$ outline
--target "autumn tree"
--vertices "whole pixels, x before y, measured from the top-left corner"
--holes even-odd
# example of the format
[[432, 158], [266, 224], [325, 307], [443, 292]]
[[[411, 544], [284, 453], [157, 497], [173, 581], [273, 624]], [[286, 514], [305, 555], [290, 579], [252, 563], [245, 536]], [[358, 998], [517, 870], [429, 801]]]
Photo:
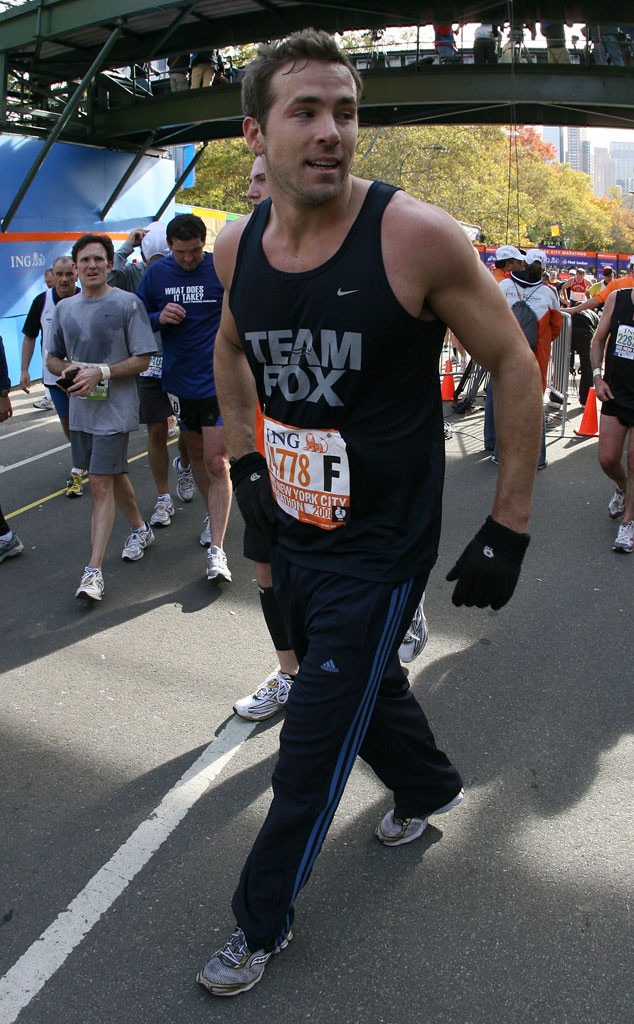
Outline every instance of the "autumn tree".
[[[440, 205], [458, 219], [480, 227], [490, 243], [512, 242], [532, 246], [551, 241], [551, 225], [556, 222], [561, 226], [561, 239], [567, 248], [630, 252], [634, 251], [634, 215], [616, 195], [604, 200], [594, 195], [588, 175], [555, 162], [555, 153], [533, 127], [463, 126], [411, 126], [361, 129], [352, 171], [365, 178], [378, 178], [401, 187], [422, 200]], [[212, 141], [198, 164], [195, 188], [179, 192], [178, 201], [240, 213], [251, 210], [245, 195], [252, 156], [243, 139]]]

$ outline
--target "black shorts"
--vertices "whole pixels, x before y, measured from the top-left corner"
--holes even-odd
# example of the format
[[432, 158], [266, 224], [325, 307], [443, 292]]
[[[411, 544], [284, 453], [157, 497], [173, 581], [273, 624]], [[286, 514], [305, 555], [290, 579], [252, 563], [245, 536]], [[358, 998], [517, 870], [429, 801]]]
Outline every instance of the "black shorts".
[[145, 377], [139, 376], [137, 380], [139, 395], [139, 415], [141, 423], [146, 424], [161, 422], [173, 415], [172, 405], [167, 394], [163, 391], [161, 379], [157, 377]]
[[626, 407], [611, 399], [602, 403], [601, 410], [602, 415], [604, 415], [617, 418], [619, 422], [623, 427], [628, 428], [634, 427], [634, 408]]
[[179, 398], [180, 411], [178, 416], [187, 429], [200, 433], [203, 427], [213, 427], [223, 425], [216, 396], [202, 399], [193, 399]]
[[271, 557], [271, 547], [267, 540], [261, 532], [252, 526], [245, 524], [243, 547], [243, 553], [245, 558], [253, 562], [266, 563], [270, 563]]

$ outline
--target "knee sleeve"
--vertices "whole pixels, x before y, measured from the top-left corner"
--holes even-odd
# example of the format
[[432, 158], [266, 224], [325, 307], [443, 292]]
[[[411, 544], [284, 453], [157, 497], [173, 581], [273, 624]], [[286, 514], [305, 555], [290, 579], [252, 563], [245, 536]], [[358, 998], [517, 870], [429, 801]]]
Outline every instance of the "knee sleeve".
[[289, 639], [287, 630], [282, 613], [272, 588], [259, 588], [260, 601], [264, 618], [275, 649], [279, 651], [284, 651], [292, 649], [292, 644]]

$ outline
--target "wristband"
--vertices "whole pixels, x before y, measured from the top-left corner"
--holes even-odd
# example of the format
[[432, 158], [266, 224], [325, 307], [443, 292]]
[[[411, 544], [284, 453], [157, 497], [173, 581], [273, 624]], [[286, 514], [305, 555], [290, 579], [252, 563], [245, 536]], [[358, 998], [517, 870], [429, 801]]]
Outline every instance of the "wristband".
[[100, 365], [99, 368], [101, 372], [102, 376], [101, 380], [109, 380], [111, 377], [111, 369], [109, 365]]
[[593, 379], [598, 378], [596, 377], [602, 376], [602, 371], [600, 367], [593, 369]]

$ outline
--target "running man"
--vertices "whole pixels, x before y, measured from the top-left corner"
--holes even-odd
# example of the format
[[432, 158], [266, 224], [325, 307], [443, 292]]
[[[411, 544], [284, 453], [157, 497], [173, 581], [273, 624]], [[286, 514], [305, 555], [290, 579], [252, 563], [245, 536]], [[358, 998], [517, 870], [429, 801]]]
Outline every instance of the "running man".
[[123, 560], [138, 561], [154, 540], [153, 531], [140, 515], [133, 486], [129, 479], [127, 456], [129, 432], [139, 427], [138, 393], [135, 377], [149, 366], [150, 356], [158, 350], [143, 304], [136, 296], [107, 285], [107, 277], [114, 260], [114, 247], [108, 235], [85, 234], [73, 245], [72, 258], [77, 268], [82, 291], [57, 305], [53, 319], [47, 365], [69, 392], [71, 446], [74, 464], [88, 466], [92, 498], [91, 533], [91, 554], [75, 596], [89, 604], [101, 601], [104, 593], [103, 562], [118, 506], [128, 521], [131, 530], [122, 552]]
[[[461, 775], [438, 746], [397, 658], [398, 646], [418, 605], [437, 555], [444, 467], [444, 439], [438, 365], [447, 324], [494, 377], [501, 464], [491, 515], [450, 572], [454, 603], [499, 609], [511, 598], [529, 539], [526, 533], [540, 437], [541, 399], [538, 366], [497, 285], [478, 261], [460, 226], [447, 214], [387, 185], [350, 176], [358, 132], [359, 75], [330, 36], [311, 28], [276, 45], [260, 47], [243, 80], [244, 135], [254, 155], [264, 155], [272, 201], [261, 202], [249, 219], [230, 223], [217, 240], [214, 257], [226, 293], [215, 353], [216, 379], [236, 496], [245, 520], [272, 541], [273, 582], [301, 666], [289, 694], [269, 812], [245, 864], [232, 903], [237, 929], [201, 970], [197, 980], [214, 995], [229, 996], [249, 989], [260, 980], [271, 954], [289, 943], [296, 899], [310, 875], [357, 755], [367, 761], [395, 798], [376, 829], [378, 841], [390, 847], [418, 839], [431, 815], [451, 810], [463, 799]], [[257, 452], [253, 426], [258, 399], [263, 407], [266, 458]]]

